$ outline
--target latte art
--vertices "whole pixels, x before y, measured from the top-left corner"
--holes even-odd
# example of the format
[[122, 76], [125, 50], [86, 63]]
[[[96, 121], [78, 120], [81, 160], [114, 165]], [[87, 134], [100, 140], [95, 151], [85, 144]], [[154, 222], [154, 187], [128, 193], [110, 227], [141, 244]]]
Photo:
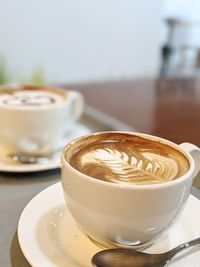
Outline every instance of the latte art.
[[110, 182], [121, 183], [146, 184], [161, 183], [176, 179], [186, 173], [189, 168], [189, 163], [185, 156], [175, 149], [171, 147], [161, 143], [141, 138], [136, 136], [119, 134], [115, 136], [115, 134], [111, 134], [107, 140], [101, 137], [103, 139], [96, 140], [86, 144], [82, 143], [76, 151], [71, 157], [70, 164], [78, 170], [92, 177]]
[[109, 149], [98, 149], [84, 155], [81, 160], [82, 167], [92, 163], [110, 169], [112, 175], [107, 175], [108, 179], [115, 182], [123, 182], [144, 183], [149, 182], [147, 183], [163, 182], [171, 180], [175, 178], [178, 172], [178, 165], [176, 160], [159, 155], [149, 152], [140, 153], [137, 155], [130, 155], [125, 152], [127, 151], [121, 151]]
[[14, 92], [10, 94], [6, 94], [6, 93], [0, 95], [0, 106], [4, 106], [23, 107], [29, 107], [27, 106], [35, 107], [47, 105], [50, 105], [63, 101], [63, 97], [58, 94], [46, 91], [38, 90], [21, 90], [17, 91], [14, 91]]

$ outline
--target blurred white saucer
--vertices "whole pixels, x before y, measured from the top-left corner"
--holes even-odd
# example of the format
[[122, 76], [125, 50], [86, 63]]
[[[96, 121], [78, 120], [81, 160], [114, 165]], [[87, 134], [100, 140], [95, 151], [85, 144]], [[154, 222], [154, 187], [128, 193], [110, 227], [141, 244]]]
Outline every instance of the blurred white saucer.
[[18, 162], [20, 161], [15, 162], [10, 159], [5, 155], [4, 155], [3, 151], [0, 151], [1, 156], [0, 157], [0, 171], [7, 172], [19, 173], [21, 172], [25, 173], [26, 172], [34, 172], [48, 170], [55, 169], [60, 167], [60, 158], [62, 149], [67, 143], [76, 138], [83, 135], [91, 133], [91, 129], [80, 123], [76, 123], [73, 127], [63, 139], [59, 141], [59, 145], [60, 149], [51, 157], [46, 157], [42, 158], [39, 160], [37, 160], [37, 163], [26, 163]]

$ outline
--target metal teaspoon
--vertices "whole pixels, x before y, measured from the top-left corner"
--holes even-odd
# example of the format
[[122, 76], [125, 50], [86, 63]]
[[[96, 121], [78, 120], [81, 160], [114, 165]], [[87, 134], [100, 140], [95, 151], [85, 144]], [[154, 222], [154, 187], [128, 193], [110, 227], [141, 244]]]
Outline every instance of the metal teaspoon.
[[161, 254], [150, 254], [139, 251], [138, 251], [131, 249], [121, 248], [111, 249], [107, 249], [99, 252], [94, 255], [91, 261], [93, 265], [93, 266], [98, 267], [162, 267], [167, 266], [167, 265], [175, 254], [182, 250], [198, 244], [200, 244], [200, 238], [199, 238], [186, 242], [176, 247], [171, 250]]

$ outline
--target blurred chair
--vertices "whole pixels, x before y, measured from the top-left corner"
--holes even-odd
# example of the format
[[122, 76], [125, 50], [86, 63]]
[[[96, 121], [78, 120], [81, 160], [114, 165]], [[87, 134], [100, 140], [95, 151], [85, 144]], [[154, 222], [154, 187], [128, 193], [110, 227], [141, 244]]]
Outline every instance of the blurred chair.
[[165, 76], [173, 75], [175, 76], [192, 75], [200, 72], [200, 23], [194, 22], [189, 22], [175, 18], [170, 18], [165, 20], [167, 27], [168, 32], [167, 36], [166, 41], [162, 48], [162, 53], [160, 75]]

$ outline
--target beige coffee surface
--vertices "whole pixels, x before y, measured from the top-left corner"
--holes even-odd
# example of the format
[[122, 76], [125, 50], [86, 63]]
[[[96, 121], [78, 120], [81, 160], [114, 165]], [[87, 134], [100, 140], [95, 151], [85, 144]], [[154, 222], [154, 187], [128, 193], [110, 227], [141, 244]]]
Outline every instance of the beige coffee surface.
[[65, 98], [61, 94], [57, 93], [58, 91], [50, 89], [48, 90], [46, 86], [45, 89], [38, 87], [24, 87], [26, 86], [19, 88], [15, 89], [11, 88], [7, 88], [4, 90], [0, 90], [0, 106], [4, 106], [24, 108], [30, 107], [47, 106], [63, 102]]
[[189, 163], [186, 157], [182, 153], [168, 145], [153, 141], [129, 134], [117, 133], [108, 133], [94, 136], [84, 139], [74, 146], [69, 162], [74, 168], [85, 174], [98, 179], [118, 183], [147, 184], [162, 183], [179, 178], [187, 172], [189, 168]]

